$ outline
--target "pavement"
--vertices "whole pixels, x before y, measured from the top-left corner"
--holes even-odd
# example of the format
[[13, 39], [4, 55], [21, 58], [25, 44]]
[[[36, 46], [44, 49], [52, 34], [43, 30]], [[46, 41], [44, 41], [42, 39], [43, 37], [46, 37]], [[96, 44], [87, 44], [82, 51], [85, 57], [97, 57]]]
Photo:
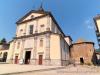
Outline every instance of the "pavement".
[[38, 66], [32, 65], [25, 65], [11, 64], [0, 64], [0, 75], [100, 75], [100, 67], [98, 66], [93, 66], [79, 65], [75, 66], [71, 65], [65, 66], [67, 67], [57, 66], [44, 66], [36, 65]]
[[70, 72], [67, 73], [67, 72], [62, 73], [64, 72], [59, 73], [58, 71], [46, 71], [44, 72], [31, 72], [27, 73], [15, 74], [11, 74], [14, 75], [100, 75], [100, 73], [84, 73], [86, 72], [82, 73]]
[[36, 65], [38, 66], [32, 65], [25, 65], [11, 64], [0, 64], [0, 75], [4, 75], [17, 74], [21, 73], [32, 72], [45, 71], [51, 70], [60, 69], [64, 68], [65, 67], [59, 66], [44, 66]]
[[22, 73], [16, 74], [10, 74], [13, 75], [100, 75], [100, 67], [94, 66], [78, 66], [80, 65], [76, 66], [68, 65], [70, 66], [66, 66], [66, 68], [58, 69], [45, 71], [31, 72]]

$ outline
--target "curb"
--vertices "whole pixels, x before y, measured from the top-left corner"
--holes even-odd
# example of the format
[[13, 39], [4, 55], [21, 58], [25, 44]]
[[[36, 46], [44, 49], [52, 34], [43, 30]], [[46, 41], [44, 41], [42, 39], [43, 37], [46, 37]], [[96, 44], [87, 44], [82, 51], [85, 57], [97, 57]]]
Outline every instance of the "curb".
[[44, 69], [34, 70], [29, 71], [17, 72], [10, 73], [0, 74], [1, 75], [8, 75], [17, 74], [24, 73], [33, 72], [37, 72], [50, 71], [52, 70], [63, 69], [67, 67], [57, 67], [55, 68]]

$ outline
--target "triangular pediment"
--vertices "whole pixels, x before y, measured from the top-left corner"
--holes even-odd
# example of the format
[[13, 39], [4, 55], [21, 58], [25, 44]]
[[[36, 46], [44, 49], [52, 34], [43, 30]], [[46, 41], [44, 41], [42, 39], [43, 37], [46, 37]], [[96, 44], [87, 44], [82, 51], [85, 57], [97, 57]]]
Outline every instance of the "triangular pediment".
[[28, 13], [23, 17], [16, 22], [19, 23], [20, 23], [34, 18], [45, 15], [46, 14], [48, 13], [37, 11], [31, 10], [33, 11], [31, 11]]
[[38, 17], [44, 15], [42, 14], [36, 13], [32, 13], [27, 16], [27, 17], [22, 20], [23, 21], [27, 20]]

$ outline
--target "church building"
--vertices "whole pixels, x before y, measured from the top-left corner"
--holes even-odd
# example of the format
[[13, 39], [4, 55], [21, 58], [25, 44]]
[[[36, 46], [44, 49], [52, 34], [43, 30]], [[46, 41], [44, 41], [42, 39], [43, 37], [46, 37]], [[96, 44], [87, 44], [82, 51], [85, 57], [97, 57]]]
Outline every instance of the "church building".
[[7, 62], [10, 63], [16, 64], [20, 64], [21, 59], [24, 64], [43, 65], [56, 65], [61, 66], [66, 65], [68, 64], [70, 59], [69, 52], [69, 47], [72, 43], [72, 40], [70, 36], [67, 36], [65, 35], [60, 27], [54, 17], [49, 11], [45, 11], [41, 6], [38, 10], [32, 10], [23, 17], [16, 22], [17, 25], [16, 30], [16, 35], [10, 43], [10, 46], [7, 58]]

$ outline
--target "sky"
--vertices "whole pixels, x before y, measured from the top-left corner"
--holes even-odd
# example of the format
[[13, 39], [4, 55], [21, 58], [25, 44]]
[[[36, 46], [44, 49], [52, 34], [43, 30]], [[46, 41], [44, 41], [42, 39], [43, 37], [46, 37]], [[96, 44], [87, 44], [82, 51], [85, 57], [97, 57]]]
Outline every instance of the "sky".
[[[98, 48], [98, 44], [97, 39], [95, 32], [95, 26], [93, 21], [93, 17], [94, 17], [98, 14], [100, 14], [100, 0], [44, 0], [43, 4], [43, 8], [47, 11], [51, 11], [51, 12], [54, 16], [61, 28], [66, 35], [70, 35], [72, 38], [74, 43], [75, 42], [80, 38], [83, 39], [87, 41], [91, 41], [95, 43], [95, 48]], [[41, 3], [41, 0], [0, 0], [0, 39], [5, 38], [9, 41], [12, 40], [15, 35], [16, 29], [16, 22], [27, 13], [32, 10], [34, 10], [38, 9]]]

